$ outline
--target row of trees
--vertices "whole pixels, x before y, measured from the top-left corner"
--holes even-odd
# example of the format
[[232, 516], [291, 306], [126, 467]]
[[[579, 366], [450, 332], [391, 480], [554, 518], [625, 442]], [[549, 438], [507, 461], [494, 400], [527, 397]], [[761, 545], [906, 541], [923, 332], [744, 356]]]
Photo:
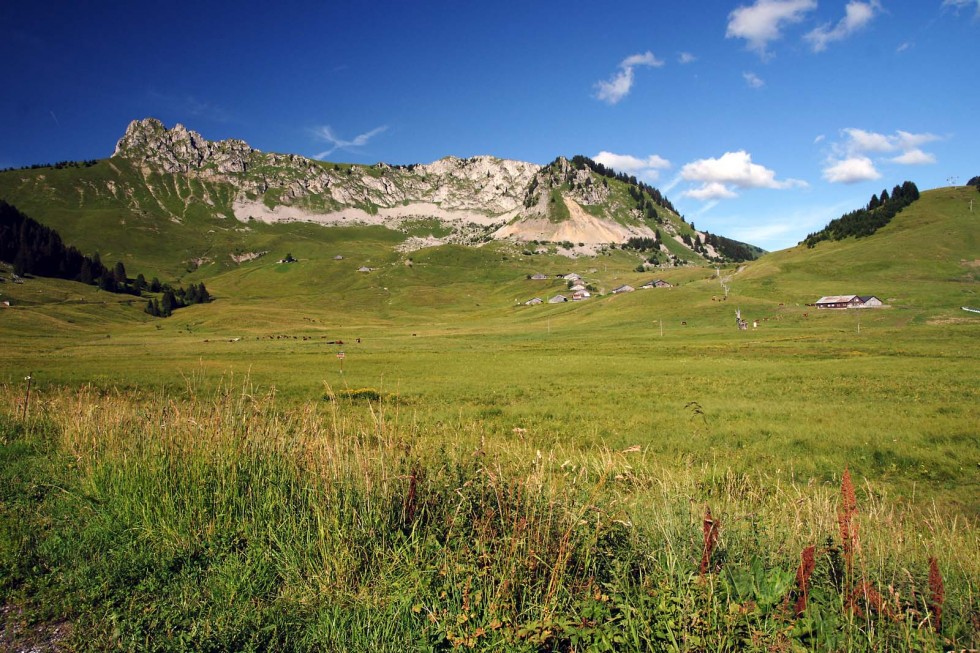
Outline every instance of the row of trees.
[[82, 168], [94, 166], [99, 162], [95, 159], [90, 160], [76, 161], [62, 161], [54, 163], [42, 164], [34, 164], [17, 168], [11, 167], [0, 169], [0, 172], [4, 172], [16, 170], [32, 170], [50, 168], [56, 169], [77, 168]]
[[841, 240], [848, 237], [863, 237], [871, 235], [889, 223], [897, 213], [919, 198], [919, 190], [913, 182], [906, 180], [903, 184], [895, 186], [890, 194], [885, 188], [880, 195], [873, 195], [866, 207], [843, 215], [839, 218], [831, 221], [824, 229], [808, 235], [803, 242], [811, 249], [819, 242], [826, 240]]
[[77, 248], [65, 244], [57, 232], [22, 213], [15, 207], [0, 199], [0, 261], [12, 264], [14, 274], [64, 279], [97, 286], [104, 291], [140, 296], [145, 292], [165, 294], [161, 300], [150, 299], [146, 311], [152, 315], [166, 317], [178, 308], [191, 304], [211, 302], [211, 296], [203, 283], [190, 285], [188, 289], [163, 284], [155, 277], [148, 283], [142, 273], [131, 281], [122, 262], [118, 262], [110, 269], [103, 264], [97, 252], [91, 257], [83, 255]]

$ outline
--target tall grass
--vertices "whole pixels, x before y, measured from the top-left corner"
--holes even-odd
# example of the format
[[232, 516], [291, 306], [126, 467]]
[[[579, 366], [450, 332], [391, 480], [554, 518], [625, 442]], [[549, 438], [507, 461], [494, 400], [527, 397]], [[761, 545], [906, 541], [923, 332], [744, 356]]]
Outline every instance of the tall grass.
[[[433, 650], [457, 647], [504, 650], [903, 650], [977, 646], [980, 557], [976, 525], [925, 510], [912, 513], [895, 508], [870, 484], [858, 489], [848, 524], [861, 539], [839, 541], [837, 487], [791, 484], [778, 474], [751, 476], [683, 459], [662, 460], [643, 450], [539, 451], [519, 441], [494, 442], [476, 422], [435, 429], [412, 426], [396, 402], [342, 400], [280, 407], [274, 393], [231, 382], [206, 393], [192, 381], [181, 396], [133, 391], [46, 389], [32, 400], [30, 419], [20, 421], [19, 388], [0, 387], [2, 601], [21, 606], [32, 620], [69, 619], [77, 648], [140, 650]], [[889, 605], [888, 610], [852, 600], [857, 578]], [[815, 556], [801, 586], [801, 556]], [[944, 602], [935, 609], [940, 583]]]

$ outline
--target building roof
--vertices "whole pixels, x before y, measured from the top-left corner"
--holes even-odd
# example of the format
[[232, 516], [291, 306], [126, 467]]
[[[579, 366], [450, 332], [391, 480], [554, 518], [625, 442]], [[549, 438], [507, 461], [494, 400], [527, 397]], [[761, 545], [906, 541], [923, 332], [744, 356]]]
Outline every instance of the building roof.
[[828, 296], [822, 297], [818, 300], [817, 300], [816, 304], [847, 303], [858, 297], [855, 295], [841, 295], [839, 296]]
[[611, 291], [614, 295], [615, 294], [626, 292], [631, 292], [635, 290], [632, 286], [628, 285], [623, 285], [616, 288]]
[[560, 294], [548, 300], [548, 303], [553, 303], [551, 304], [558, 303], [567, 302], [568, 298]]

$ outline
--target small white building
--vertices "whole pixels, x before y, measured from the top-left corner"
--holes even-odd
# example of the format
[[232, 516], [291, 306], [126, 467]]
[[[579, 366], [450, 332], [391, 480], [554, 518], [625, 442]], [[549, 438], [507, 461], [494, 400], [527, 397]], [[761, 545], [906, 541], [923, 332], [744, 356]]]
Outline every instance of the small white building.
[[563, 303], [569, 301], [567, 297], [559, 294], [555, 296], [548, 300], [548, 303], [551, 304]]
[[628, 285], [623, 285], [611, 290], [612, 294], [617, 294], [629, 292], [633, 292], [635, 290], [632, 286]]
[[538, 297], [536, 297], [524, 302], [524, 305], [528, 306], [537, 305], [543, 303], [542, 299]]

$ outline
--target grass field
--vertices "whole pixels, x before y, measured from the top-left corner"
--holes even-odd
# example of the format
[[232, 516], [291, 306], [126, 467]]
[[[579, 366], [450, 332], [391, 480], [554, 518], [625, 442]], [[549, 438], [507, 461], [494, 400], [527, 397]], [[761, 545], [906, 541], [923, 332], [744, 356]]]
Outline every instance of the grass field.
[[[182, 279], [206, 282], [216, 300], [158, 320], [142, 313], [143, 303], [48, 279], [0, 286], [13, 305], [0, 311], [3, 453], [4, 601], [24, 607], [38, 624], [66, 618], [98, 647], [173, 650], [348, 647], [358, 651], [383, 642], [425, 650], [456, 646], [534, 650], [670, 650], [935, 649], [978, 646], [980, 471], [980, 317], [959, 308], [978, 304], [977, 227], [965, 207], [972, 188], [929, 191], [873, 238], [783, 251], [737, 269], [683, 268], [639, 275], [635, 256], [618, 250], [590, 260], [525, 255], [505, 244], [396, 253], [399, 236], [382, 229], [326, 230], [307, 225], [268, 227], [270, 242], [286, 243], [299, 264], [276, 264], [286, 249], [234, 268], [204, 265]], [[527, 274], [577, 271], [602, 289], [663, 277], [676, 287], [602, 296], [582, 303], [525, 307], [519, 302], [564, 291], [561, 280], [530, 281]], [[861, 553], [842, 579], [839, 488], [845, 467], [858, 485]], [[780, 607], [793, 590], [801, 550], [818, 546], [815, 606], [802, 622]], [[890, 308], [864, 311], [818, 311], [805, 305], [824, 294], [877, 294]], [[935, 556], [946, 580], [946, 616], [940, 636], [929, 625], [928, 563]], [[723, 526], [707, 574], [698, 574], [705, 505]], [[853, 590], [866, 580], [893, 606], [855, 610]], [[34, 383], [27, 421], [21, 419], [27, 373]], [[735, 330], [735, 308], [760, 327]]]

